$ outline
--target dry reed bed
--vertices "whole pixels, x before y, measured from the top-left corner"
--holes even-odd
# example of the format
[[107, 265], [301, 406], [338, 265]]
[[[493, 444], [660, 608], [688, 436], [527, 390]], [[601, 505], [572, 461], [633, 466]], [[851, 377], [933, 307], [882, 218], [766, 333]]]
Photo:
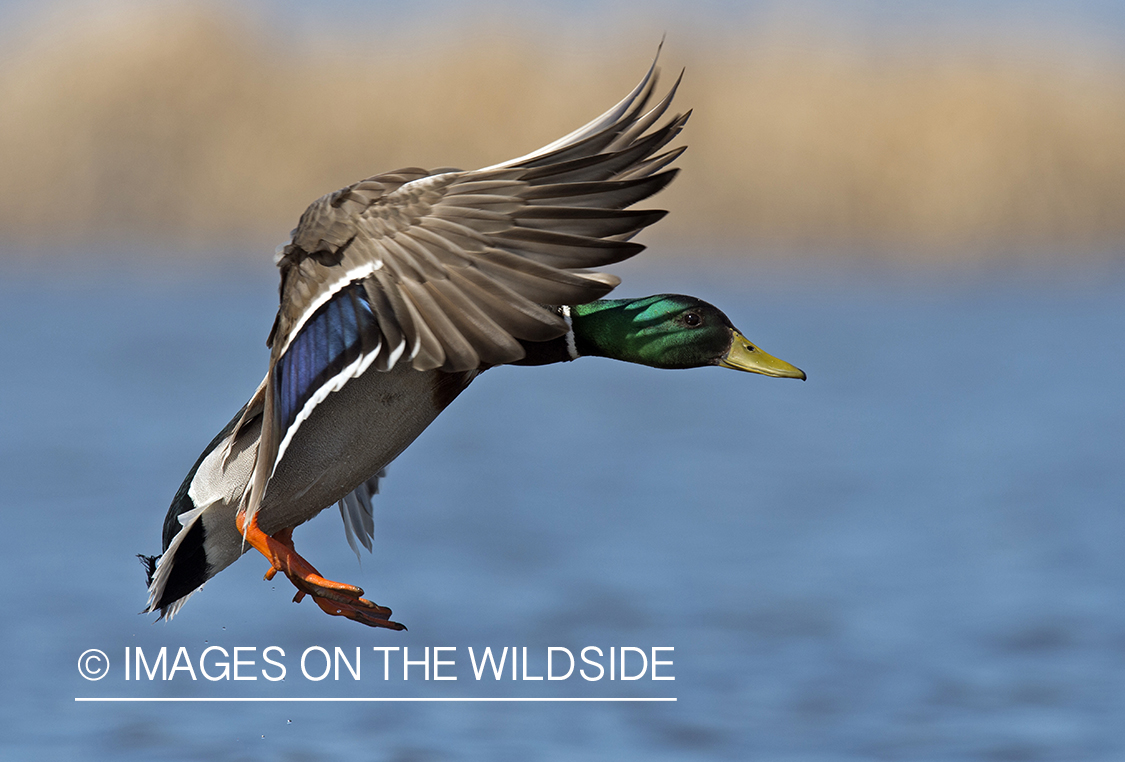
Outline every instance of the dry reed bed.
[[[170, 11], [110, 21], [35, 44], [10, 45], [0, 68], [0, 223], [9, 244], [58, 246], [82, 240], [245, 246], [279, 241], [311, 198], [368, 174], [404, 165], [476, 167], [532, 149], [593, 116], [631, 86], [647, 64], [652, 47], [583, 55], [539, 46], [544, 36], [476, 33], [413, 49], [297, 50], [216, 12]], [[952, 49], [915, 55], [784, 45], [732, 35], [710, 46], [673, 37], [665, 50], [665, 77], [683, 64], [689, 70], [679, 103], [696, 109], [685, 136], [684, 173], [659, 203], [675, 212], [662, 226], [665, 234], [806, 244], [812, 242], [867, 242], [947, 252], [994, 244], [1113, 245], [1125, 235], [1125, 67], [1069, 65], [1065, 56], [1025, 58]]]

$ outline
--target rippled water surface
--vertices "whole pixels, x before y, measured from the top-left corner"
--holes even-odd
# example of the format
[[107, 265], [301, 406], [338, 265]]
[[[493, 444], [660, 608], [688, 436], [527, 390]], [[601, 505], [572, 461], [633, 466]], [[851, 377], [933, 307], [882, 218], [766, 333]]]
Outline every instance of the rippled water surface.
[[[253, 390], [267, 362], [263, 344], [276, 298], [272, 272], [214, 269], [171, 275], [21, 273], [0, 281], [0, 549], [4, 558], [1, 746], [5, 758], [167, 759], [618, 760], [708, 759], [819, 760], [1117, 760], [1125, 758], [1125, 471], [1122, 464], [1125, 424], [1125, 276], [988, 275], [969, 280], [731, 267], [700, 272], [637, 265], [628, 271], [623, 296], [679, 290], [721, 305], [751, 339], [809, 372], [805, 385], [716, 369], [664, 372], [595, 359], [550, 368], [503, 368], [483, 375], [393, 466], [376, 503], [376, 550], [357, 564], [333, 509], [296, 532], [297, 546], [329, 576], [359, 584], [411, 628], [407, 633], [377, 631], [321, 614], [309, 601], [294, 606], [287, 581], [263, 582], [264, 560], [250, 554], [206, 586], [171, 624], [150, 624], [138, 552], [157, 552], [164, 511], [195, 456]], [[544, 674], [547, 647], [669, 647], [671, 681], [474, 679], [467, 649], [528, 647], [528, 676]], [[257, 680], [124, 680], [124, 649], [184, 651], [196, 666], [203, 649], [245, 647]], [[676, 697], [676, 703], [75, 703], [75, 697]], [[362, 653], [362, 676], [312, 682], [300, 674], [300, 654], [312, 646]], [[398, 651], [386, 682], [375, 646], [409, 647], [412, 660], [441, 645], [456, 681], [426, 681], [419, 666], [403, 682]], [[108, 653], [109, 677], [89, 683], [75, 671], [79, 654], [91, 647]], [[267, 645], [285, 650], [286, 680], [260, 677]]]

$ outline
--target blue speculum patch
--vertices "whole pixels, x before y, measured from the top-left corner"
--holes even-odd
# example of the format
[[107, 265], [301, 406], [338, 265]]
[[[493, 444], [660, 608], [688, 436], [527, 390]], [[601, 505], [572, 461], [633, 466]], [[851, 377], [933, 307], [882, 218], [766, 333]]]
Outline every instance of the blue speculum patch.
[[308, 319], [274, 368], [275, 404], [283, 431], [287, 431], [303, 407], [319, 389], [364, 353], [364, 342], [374, 344], [369, 348], [374, 350], [378, 344], [372, 338], [379, 336], [378, 325], [362, 283], [354, 282], [340, 290]]

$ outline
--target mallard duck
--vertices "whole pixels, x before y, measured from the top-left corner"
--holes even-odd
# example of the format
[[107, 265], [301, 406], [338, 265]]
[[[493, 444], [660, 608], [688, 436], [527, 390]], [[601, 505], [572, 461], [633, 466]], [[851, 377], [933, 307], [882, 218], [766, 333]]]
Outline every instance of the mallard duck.
[[664, 211], [626, 209], [666, 187], [679, 170], [669, 167], [685, 148], [662, 149], [678, 135], [691, 112], [664, 118], [680, 80], [650, 108], [657, 72], [655, 60], [644, 78], [621, 102], [582, 128], [530, 154], [475, 171], [405, 169], [368, 178], [312, 202], [276, 259], [281, 273], [280, 306], [267, 342], [271, 351], [267, 374], [252, 397], [205, 449], [178, 490], [164, 522], [162, 556], [143, 557], [149, 579], [148, 611], [171, 618], [198, 587], [253, 547], [270, 561], [267, 579], [282, 571], [297, 588], [296, 602], [308, 594], [326, 612], [377, 627], [404, 629], [390, 618], [391, 610], [367, 600], [361, 588], [327, 580], [293, 548], [292, 530], [338, 502], [350, 546], [372, 548], [371, 498], [385, 469], [482, 371], [501, 364], [540, 365], [597, 355], [663, 369], [715, 365], [777, 377], [804, 378], [804, 373], [751, 344], [716, 307], [690, 296], [660, 295], [640, 299], [602, 300], [620, 279], [591, 270], [634, 256], [644, 248], [628, 239], [665, 215]]

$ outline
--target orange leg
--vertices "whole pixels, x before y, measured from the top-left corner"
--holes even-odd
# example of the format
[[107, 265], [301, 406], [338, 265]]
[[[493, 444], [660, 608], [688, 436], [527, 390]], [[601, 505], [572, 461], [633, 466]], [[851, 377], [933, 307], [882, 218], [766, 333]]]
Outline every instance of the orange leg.
[[324, 579], [315, 568], [295, 551], [292, 541], [292, 528], [284, 529], [271, 536], [265, 534], [258, 526], [256, 517], [247, 524], [244, 512], [239, 512], [236, 517], [236, 526], [249, 544], [263, 554], [271, 562], [271, 567], [264, 577], [271, 580], [278, 571], [284, 572], [298, 590], [293, 602], [300, 602], [306, 594], [311, 595], [319, 607], [329, 615], [342, 616], [370, 626], [401, 630], [407, 629], [402, 625], [389, 620], [391, 609], [376, 604], [362, 597], [364, 592], [360, 587]]

